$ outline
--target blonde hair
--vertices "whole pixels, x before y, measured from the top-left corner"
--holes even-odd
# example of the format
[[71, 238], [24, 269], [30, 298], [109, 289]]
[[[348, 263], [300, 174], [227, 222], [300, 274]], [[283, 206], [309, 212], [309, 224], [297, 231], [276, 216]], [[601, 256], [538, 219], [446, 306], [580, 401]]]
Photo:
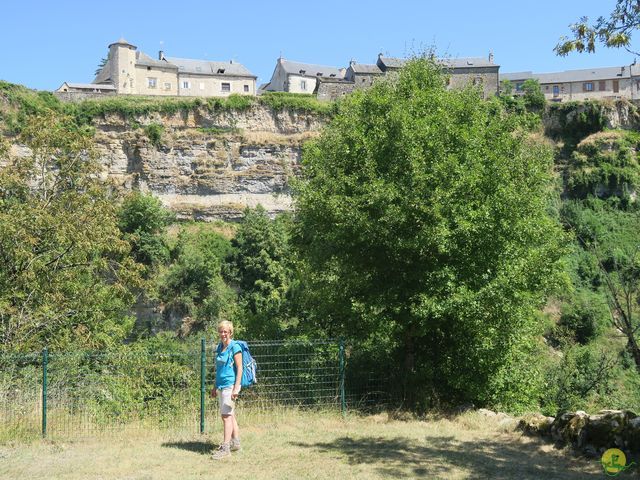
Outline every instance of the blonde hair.
[[218, 331], [222, 328], [227, 328], [229, 331], [230, 336], [233, 337], [234, 329], [233, 323], [227, 320], [223, 320], [218, 323], [217, 327]]

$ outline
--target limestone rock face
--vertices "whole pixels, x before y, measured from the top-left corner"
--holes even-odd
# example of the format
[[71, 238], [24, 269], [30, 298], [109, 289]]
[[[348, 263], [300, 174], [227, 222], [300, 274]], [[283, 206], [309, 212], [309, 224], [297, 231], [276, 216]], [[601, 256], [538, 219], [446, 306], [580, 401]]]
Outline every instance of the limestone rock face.
[[[283, 110], [277, 111], [259, 103], [245, 110], [212, 112], [204, 106], [188, 112], [169, 114], [156, 113], [131, 117], [115, 114], [107, 114], [93, 121], [97, 156], [104, 168], [102, 177], [125, 190], [137, 189], [154, 194], [181, 219], [211, 220], [216, 219], [232, 220], [241, 217], [243, 208], [261, 205], [272, 215], [292, 209], [289, 182], [299, 173], [303, 143], [317, 136], [328, 118], [319, 114]], [[148, 125], [161, 126], [160, 138], [152, 142], [145, 131]], [[29, 156], [29, 149], [21, 145], [13, 145], [11, 155], [16, 156]]]
[[[168, 115], [153, 114], [130, 120], [117, 115], [108, 115], [95, 121], [97, 147], [108, 178], [126, 189], [136, 188], [157, 196], [182, 219], [234, 219], [240, 217], [244, 208], [260, 204], [272, 215], [292, 209], [289, 182], [299, 171], [303, 143], [317, 135], [327, 118], [316, 114], [287, 111], [275, 111], [262, 105], [255, 105], [244, 111], [211, 112], [204, 107], [191, 112]], [[153, 143], [145, 134], [145, 125], [161, 125], [163, 129], [160, 140]]]

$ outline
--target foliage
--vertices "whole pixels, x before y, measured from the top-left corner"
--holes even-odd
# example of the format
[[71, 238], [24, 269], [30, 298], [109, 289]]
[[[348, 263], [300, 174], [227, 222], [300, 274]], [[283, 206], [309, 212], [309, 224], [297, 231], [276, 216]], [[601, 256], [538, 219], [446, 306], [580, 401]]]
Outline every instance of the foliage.
[[640, 226], [640, 213], [636, 210], [623, 211], [598, 199], [589, 199], [584, 202], [573, 202], [566, 205], [562, 213], [563, 221], [576, 237], [585, 251], [589, 253], [598, 267], [599, 275], [599, 288], [606, 297], [609, 309], [611, 326], [628, 341], [626, 347], [637, 367], [640, 372], [640, 348], [638, 344], [638, 331], [640, 327], [640, 319], [638, 315], [638, 301], [640, 297], [640, 259], [637, 236]]
[[438, 67], [421, 58], [408, 63], [395, 82], [382, 82], [365, 91], [357, 92], [338, 105], [338, 113], [318, 141], [307, 146], [304, 155], [304, 181], [297, 187], [296, 246], [313, 273], [312, 283], [325, 291], [323, 316], [334, 332], [364, 338], [383, 338], [380, 348], [396, 348], [404, 357], [402, 362], [395, 360], [391, 369], [406, 381], [417, 378], [413, 390], [449, 401], [471, 400], [480, 404], [501, 404], [517, 410], [524, 407], [536, 385], [525, 385], [534, 334], [538, 331], [533, 312], [556, 276], [562, 234], [556, 222], [546, 212], [550, 183], [551, 155], [546, 148], [529, 140], [519, 126], [519, 119], [500, 110], [497, 103], [482, 101], [473, 89], [447, 91]]
[[596, 43], [602, 43], [605, 47], [614, 48], [624, 48], [628, 51], [637, 54], [630, 49], [632, 33], [640, 26], [640, 9], [636, 0], [617, 0], [615, 7], [608, 19], [600, 15], [594, 24], [589, 24], [589, 17], [582, 17], [575, 23], [570, 26], [572, 38], [562, 37], [554, 49], [557, 55], [566, 56], [572, 51], [594, 53], [596, 48]]
[[587, 288], [579, 288], [563, 306], [559, 323], [560, 335], [566, 337], [566, 340], [579, 343], [585, 345], [599, 337], [605, 330], [610, 321], [610, 317], [605, 298], [601, 295]]
[[156, 147], [159, 147], [161, 144], [162, 136], [164, 129], [163, 125], [155, 123], [150, 124], [145, 126], [144, 129], [145, 134], [149, 139], [152, 144]]
[[254, 209], [245, 209], [243, 221], [232, 241], [233, 253], [229, 259], [231, 276], [237, 283], [240, 290], [240, 298], [247, 329], [253, 338], [273, 339], [282, 336], [286, 327], [284, 321], [287, 296], [292, 274], [291, 269], [292, 252], [290, 248], [286, 218], [280, 217], [274, 221], [270, 220], [263, 207], [259, 206]]
[[604, 198], [615, 196], [626, 202], [630, 200], [630, 195], [636, 191], [640, 185], [640, 168], [636, 149], [640, 143], [636, 135], [623, 132], [605, 132], [607, 133], [592, 136], [582, 141], [570, 157], [567, 173], [567, 189], [572, 198], [585, 198], [589, 195]]
[[98, 76], [102, 70], [106, 65], [109, 59], [107, 57], [103, 57], [100, 61], [94, 73], [95, 76]]
[[200, 328], [204, 328], [222, 319], [231, 317], [233, 313], [234, 295], [230, 288], [224, 283], [222, 276], [223, 260], [230, 254], [231, 246], [228, 240], [216, 233], [201, 228], [195, 231], [182, 230], [178, 236], [177, 244], [171, 252], [172, 262], [159, 279], [159, 298], [166, 303], [167, 308], [174, 311], [184, 317], [189, 316]]
[[120, 238], [113, 197], [98, 177], [99, 167], [91, 155], [91, 135], [77, 128], [69, 117], [49, 115], [34, 117], [22, 131], [20, 141], [30, 147], [32, 154], [28, 157], [10, 158], [9, 167], [0, 171], [0, 344], [3, 349], [35, 349], [47, 345], [60, 348], [71, 345], [101, 348], [115, 345], [126, 337], [132, 326], [128, 311], [134, 298], [130, 290], [138, 283], [138, 267], [129, 256], [129, 244]]
[[135, 190], [125, 197], [118, 213], [118, 225], [124, 236], [131, 243], [131, 252], [136, 261], [148, 266], [169, 262], [169, 249], [164, 234], [166, 227], [174, 221], [175, 217], [171, 212], [165, 209], [160, 201], [151, 194], [145, 194]]
[[549, 106], [548, 115], [556, 119], [554, 123], [558, 126], [551, 127], [547, 132], [550, 136], [564, 140], [570, 147], [574, 147], [583, 139], [594, 133], [604, 130], [606, 123], [604, 113], [604, 107], [602, 103], [597, 101], [588, 100], [583, 102], [554, 103]]
[[0, 119], [4, 123], [6, 132], [10, 134], [18, 134], [29, 122], [30, 117], [55, 113], [62, 115], [68, 113], [73, 109], [69, 105], [61, 102], [50, 92], [36, 92], [20, 85], [13, 84], [0, 80], [0, 99], [6, 101], [4, 108], [0, 100]]
[[546, 100], [539, 83], [538, 79], [528, 79], [524, 81], [522, 88], [524, 93], [523, 96], [524, 102], [526, 107], [530, 109], [537, 110], [543, 110], [546, 104]]
[[542, 400], [542, 409], [545, 414], [555, 415], [559, 412], [580, 409], [587, 409], [595, 404], [601, 408], [608, 407], [606, 400], [613, 390], [615, 377], [620, 374], [620, 369], [616, 367], [616, 356], [596, 346], [575, 346], [566, 350], [562, 360], [546, 371], [546, 386]]
[[514, 88], [513, 84], [510, 80], [506, 79], [500, 81], [500, 94], [502, 95], [511, 96], [514, 90]]

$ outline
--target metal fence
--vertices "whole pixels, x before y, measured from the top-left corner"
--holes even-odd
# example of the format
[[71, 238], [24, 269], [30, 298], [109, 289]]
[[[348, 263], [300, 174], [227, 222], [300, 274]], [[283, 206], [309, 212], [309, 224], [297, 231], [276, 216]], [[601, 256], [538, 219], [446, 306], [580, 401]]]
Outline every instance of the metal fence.
[[[217, 416], [217, 404], [209, 395], [215, 380], [214, 343], [202, 339], [200, 349], [179, 353], [153, 353], [124, 349], [113, 352], [43, 352], [31, 354], [0, 354], [0, 442], [15, 438], [39, 435], [50, 436], [76, 436], [134, 426], [179, 429], [195, 433], [209, 431]], [[240, 411], [266, 410], [281, 407], [338, 409], [344, 412], [350, 408], [379, 407], [384, 405], [386, 396], [380, 387], [381, 381], [375, 373], [356, 371], [350, 368], [349, 349], [339, 341], [257, 341], [248, 343], [258, 366], [258, 383], [242, 392], [238, 405]]]

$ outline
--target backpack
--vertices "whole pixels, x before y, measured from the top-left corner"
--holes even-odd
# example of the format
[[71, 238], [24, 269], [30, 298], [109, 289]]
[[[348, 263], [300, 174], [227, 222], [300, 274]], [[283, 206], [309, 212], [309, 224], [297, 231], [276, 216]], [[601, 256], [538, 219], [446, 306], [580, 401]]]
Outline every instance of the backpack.
[[[249, 347], [246, 341], [238, 340], [231, 340], [236, 343], [241, 347], [242, 359], [242, 364], [243, 368], [241, 380], [241, 387], [245, 388], [253, 385], [257, 383], [257, 364], [250, 352]], [[217, 352], [221, 352], [222, 345], [218, 343]], [[233, 358], [230, 351], [229, 356], [229, 362], [233, 363]], [[235, 371], [235, 364], [234, 369]]]

